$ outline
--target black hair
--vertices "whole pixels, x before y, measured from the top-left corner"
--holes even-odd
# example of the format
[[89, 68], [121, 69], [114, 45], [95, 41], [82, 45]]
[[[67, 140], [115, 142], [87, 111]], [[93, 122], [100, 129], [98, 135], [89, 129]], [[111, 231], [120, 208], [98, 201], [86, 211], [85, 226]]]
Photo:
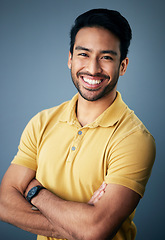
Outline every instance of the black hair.
[[70, 51], [72, 55], [76, 36], [78, 32], [81, 28], [88, 27], [100, 27], [104, 28], [108, 30], [112, 33], [119, 38], [120, 42], [121, 61], [126, 58], [131, 39], [132, 39], [132, 33], [131, 28], [128, 22], [118, 11], [105, 9], [93, 9], [84, 13], [77, 17], [71, 29], [70, 34]]

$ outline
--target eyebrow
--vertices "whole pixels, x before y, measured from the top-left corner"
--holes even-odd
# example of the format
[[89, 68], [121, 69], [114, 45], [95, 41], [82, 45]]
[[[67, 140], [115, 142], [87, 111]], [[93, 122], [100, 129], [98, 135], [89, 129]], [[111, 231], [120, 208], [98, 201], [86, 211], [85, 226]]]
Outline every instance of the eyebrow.
[[[100, 51], [100, 53], [105, 54], [111, 54], [117, 56], [117, 52], [113, 50], [104, 50]], [[83, 50], [88, 52], [92, 52], [92, 50], [81, 46], [77, 46], [76, 45], [75, 50]]]
[[82, 50], [90, 52], [91, 52], [93, 51], [89, 49], [81, 46], [77, 46], [76, 45], [75, 50]]
[[111, 54], [117, 56], [117, 52], [112, 50], [105, 50], [101, 51], [101, 53], [106, 54]]

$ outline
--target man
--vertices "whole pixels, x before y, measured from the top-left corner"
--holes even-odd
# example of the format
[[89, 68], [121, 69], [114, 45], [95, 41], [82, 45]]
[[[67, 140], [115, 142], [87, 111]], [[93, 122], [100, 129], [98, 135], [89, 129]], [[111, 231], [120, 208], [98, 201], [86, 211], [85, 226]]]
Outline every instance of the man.
[[29, 122], [22, 135], [18, 152], [2, 181], [0, 193], [0, 219], [28, 231], [38, 234], [38, 240], [56, 238], [73, 240], [78, 239], [96, 240], [111, 239], [134, 239], [136, 234], [136, 228], [133, 222], [134, 211], [140, 199], [144, 193], [146, 184], [150, 175], [155, 156], [155, 146], [154, 139], [142, 123], [126, 105], [122, 100], [120, 93], [116, 91], [118, 78], [126, 72], [128, 61], [127, 53], [131, 38], [131, 30], [127, 20], [123, 17], [118, 12], [104, 9], [95, 9], [82, 14], [76, 19], [75, 24], [72, 28], [68, 66], [71, 71], [72, 80], [78, 91], [71, 101], [62, 104], [49, 110], [45, 110], [38, 114]]

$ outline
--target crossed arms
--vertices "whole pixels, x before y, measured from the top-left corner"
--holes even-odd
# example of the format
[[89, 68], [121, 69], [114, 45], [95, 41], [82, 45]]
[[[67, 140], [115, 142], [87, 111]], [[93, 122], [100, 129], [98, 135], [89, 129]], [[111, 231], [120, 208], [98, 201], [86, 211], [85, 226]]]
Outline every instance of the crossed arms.
[[25, 196], [32, 187], [41, 184], [35, 179], [35, 171], [15, 164], [12, 164], [7, 171], [2, 181], [0, 191], [0, 219], [32, 233], [51, 237], [64, 238], [71, 240], [77, 240], [82, 239], [87, 240], [96, 239], [94, 240], [107, 239], [112, 239], [124, 220], [131, 214], [136, 207], [140, 199], [140, 195], [129, 189], [123, 186], [115, 184], [108, 184], [105, 190], [105, 185], [101, 186], [88, 203], [82, 203], [67, 201], [60, 198], [46, 189], [41, 190], [37, 196], [32, 199], [32, 202], [40, 211], [33, 211], [30, 204], [26, 201]]

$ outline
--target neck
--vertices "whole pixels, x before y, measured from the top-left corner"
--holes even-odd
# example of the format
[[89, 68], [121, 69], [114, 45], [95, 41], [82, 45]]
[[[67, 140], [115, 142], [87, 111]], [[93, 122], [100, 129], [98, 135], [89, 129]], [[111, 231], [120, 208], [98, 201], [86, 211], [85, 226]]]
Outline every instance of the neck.
[[89, 101], [85, 100], [79, 93], [77, 107], [77, 116], [78, 120], [82, 127], [83, 126], [84, 126], [91, 123], [95, 121], [97, 117], [98, 117], [112, 104], [116, 97], [116, 91], [115, 91], [109, 96], [107, 96], [96, 101]]

